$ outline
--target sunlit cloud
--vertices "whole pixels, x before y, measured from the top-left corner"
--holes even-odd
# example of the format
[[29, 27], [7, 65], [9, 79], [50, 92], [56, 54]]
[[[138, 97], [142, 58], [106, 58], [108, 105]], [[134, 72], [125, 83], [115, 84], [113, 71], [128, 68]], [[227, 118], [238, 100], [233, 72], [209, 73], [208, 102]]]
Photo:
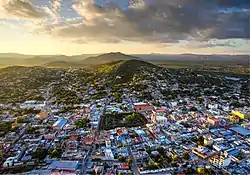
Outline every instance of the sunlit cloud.
[[[181, 47], [192, 47], [197, 50], [206, 48], [235, 49], [247, 44], [247, 42], [234, 42], [234, 40], [243, 40], [248, 41], [250, 38], [250, 31], [249, 22], [250, 8], [247, 1], [239, 0], [238, 3], [229, 0], [227, 4], [220, 1], [194, 0], [190, 1], [182, 0], [128, 0], [126, 8], [117, 0], [106, 1], [102, 0], [97, 1], [93, 0], [77, 0], [73, 1], [59, 0], [44, 0], [42, 4], [38, 1], [24, 0], [2, 0], [0, 3], [0, 18], [5, 22], [0, 24], [16, 27], [16, 32], [18, 32], [18, 28], [26, 28], [27, 33], [34, 36], [41, 37], [48, 37], [55, 41], [69, 43], [74, 43], [78, 45], [99, 44], [123, 44], [127, 42], [137, 44], [141, 43], [156, 46], [163, 45], [159, 48], [166, 48], [166, 46]], [[188, 44], [180, 45], [184, 40]]]

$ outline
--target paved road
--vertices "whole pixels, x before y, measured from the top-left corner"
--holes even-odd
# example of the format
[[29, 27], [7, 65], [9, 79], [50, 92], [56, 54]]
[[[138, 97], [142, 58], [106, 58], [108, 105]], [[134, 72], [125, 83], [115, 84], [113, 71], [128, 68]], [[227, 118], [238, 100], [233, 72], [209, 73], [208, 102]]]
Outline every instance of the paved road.
[[48, 86], [47, 90], [46, 88], [45, 98], [44, 96], [45, 100], [45, 104], [44, 108], [46, 112], [47, 112], [50, 117], [53, 117], [53, 114], [51, 110], [51, 102], [49, 100], [50, 94], [52, 90], [52, 85], [55, 83], [50, 83]]
[[132, 168], [134, 175], [140, 175], [140, 174], [137, 168], [136, 163], [136, 159], [135, 161], [133, 154], [132, 156], [132, 151], [130, 146], [129, 145], [128, 150], [129, 154], [132, 160]]
[[96, 140], [98, 139], [101, 128], [100, 129], [102, 118], [105, 115], [108, 103], [108, 97], [106, 97], [103, 111], [102, 115], [99, 118], [98, 123], [98, 127], [95, 132], [94, 137], [94, 142], [92, 147], [90, 151], [89, 152], [87, 159], [88, 160], [83, 160], [82, 165], [81, 174], [85, 174], [84, 175], [87, 173], [87, 163], [92, 161], [92, 155], [96, 150]]

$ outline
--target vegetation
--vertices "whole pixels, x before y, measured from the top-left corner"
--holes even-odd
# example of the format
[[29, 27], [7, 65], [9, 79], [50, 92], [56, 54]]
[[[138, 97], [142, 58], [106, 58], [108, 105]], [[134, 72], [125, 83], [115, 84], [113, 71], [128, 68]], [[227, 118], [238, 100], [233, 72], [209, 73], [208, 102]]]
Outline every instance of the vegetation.
[[49, 156], [52, 158], [61, 158], [62, 152], [62, 150], [60, 149], [52, 149], [54, 150], [50, 151]]
[[46, 155], [47, 157], [47, 152], [48, 152], [45, 148], [41, 147], [38, 147], [36, 151], [33, 153], [32, 158], [37, 159], [41, 161], [41, 160], [45, 159]]
[[30, 127], [30, 125], [27, 129], [27, 133], [30, 134], [35, 134], [39, 128], [40, 127]]
[[103, 129], [108, 130], [113, 129], [117, 127], [129, 127], [144, 126], [146, 123], [147, 122], [145, 117], [142, 114], [138, 113], [121, 113], [117, 114], [106, 114], [104, 117]]
[[15, 131], [15, 128], [12, 127], [12, 122], [0, 122], [0, 136], [3, 136], [7, 133], [11, 131]]
[[90, 121], [89, 119], [85, 118], [84, 118], [80, 120], [75, 123], [76, 127], [79, 128], [83, 128], [87, 127]]
[[49, 69], [38, 67], [30, 67], [12, 66], [14, 67], [9, 67], [1, 69], [0, 70], [0, 102], [3, 103], [14, 103], [23, 102], [27, 100], [43, 100], [41, 93], [38, 88], [40, 88], [55, 80], [57, 80], [61, 77], [56, 74], [58, 71], [54, 69]]
[[182, 154], [182, 158], [186, 160], [189, 160], [190, 158], [190, 157], [189, 153], [185, 152]]

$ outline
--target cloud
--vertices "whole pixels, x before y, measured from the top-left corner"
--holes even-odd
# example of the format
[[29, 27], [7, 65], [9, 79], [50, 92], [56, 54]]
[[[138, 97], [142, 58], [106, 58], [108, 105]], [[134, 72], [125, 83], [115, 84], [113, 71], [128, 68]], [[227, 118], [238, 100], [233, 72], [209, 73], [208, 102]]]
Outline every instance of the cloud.
[[134, 0], [130, 1], [130, 6], [126, 9], [122, 9], [113, 2], [106, 3], [102, 6], [96, 4], [94, 0], [82, 0], [72, 5], [72, 7], [81, 18], [76, 21], [64, 21], [59, 24], [41, 24], [37, 31], [44, 32], [53, 36], [65, 38], [82, 43], [78, 41], [110, 42], [115, 43], [125, 41], [160, 43], [177, 43], [181, 40], [188, 40], [207, 41], [211, 39], [249, 38], [250, 38], [249, 19], [249, 14], [250, 10], [238, 11], [230, 10], [226, 12], [221, 9], [234, 7], [247, 9], [246, 1], [240, 1], [235, 5], [228, 3], [225, 4], [222, 0], [217, 1], [197, 0]]
[[210, 40], [206, 42], [196, 43], [196, 45], [192, 45], [192, 47], [199, 48], [207, 48], [220, 47], [224, 47], [235, 48], [241, 46], [241, 45], [232, 40], [223, 40], [214, 39]]
[[0, 10], [2, 13], [2, 17], [9, 18], [20, 18], [33, 19], [37, 19], [41, 18], [48, 17], [48, 12], [47, 14], [46, 9], [39, 7], [33, 5], [30, 1], [26, 0], [1, 0], [0, 5]]
[[56, 18], [60, 18], [60, 11], [62, 3], [62, 0], [51, 0], [52, 11], [53, 11], [56, 17]]

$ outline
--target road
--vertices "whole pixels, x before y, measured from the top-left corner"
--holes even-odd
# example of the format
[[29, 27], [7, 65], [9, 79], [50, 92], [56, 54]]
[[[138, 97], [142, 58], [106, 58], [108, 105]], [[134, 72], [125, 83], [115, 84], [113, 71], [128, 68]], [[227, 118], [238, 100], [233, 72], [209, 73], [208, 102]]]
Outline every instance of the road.
[[130, 146], [129, 145], [128, 150], [129, 154], [132, 160], [132, 168], [134, 175], [140, 175], [140, 174], [137, 168], [136, 163], [136, 159], [135, 161], [133, 154], [132, 156], [132, 151]]
[[45, 100], [45, 104], [44, 109], [48, 114], [50, 117], [53, 117], [53, 114], [51, 110], [51, 102], [49, 101], [50, 95], [52, 89], [52, 85], [55, 83], [51, 83], [47, 86], [49, 87], [46, 89], [45, 97], [44, 95]]
[[105, 99], [104, 106], [102, 114], [99, 118], [98, 122], [98, 126], [95, 132], [94, 137], [94, 142], [92, 147], [90, 151], [89, 152], [88, 157], [87, 155], [87, 160], [83, 160], [82, 163], [82, 165], [81, 174], [85, 174], [84, 175], [87, 173], [87, 163], [92, 161], [92, 155], [96, 150], [96, 142], [99, 136], [99, 135], [101, 128], [100, 129], [101, 125], [102, 117], [105, 115], [108, 103], [108, 95]]

